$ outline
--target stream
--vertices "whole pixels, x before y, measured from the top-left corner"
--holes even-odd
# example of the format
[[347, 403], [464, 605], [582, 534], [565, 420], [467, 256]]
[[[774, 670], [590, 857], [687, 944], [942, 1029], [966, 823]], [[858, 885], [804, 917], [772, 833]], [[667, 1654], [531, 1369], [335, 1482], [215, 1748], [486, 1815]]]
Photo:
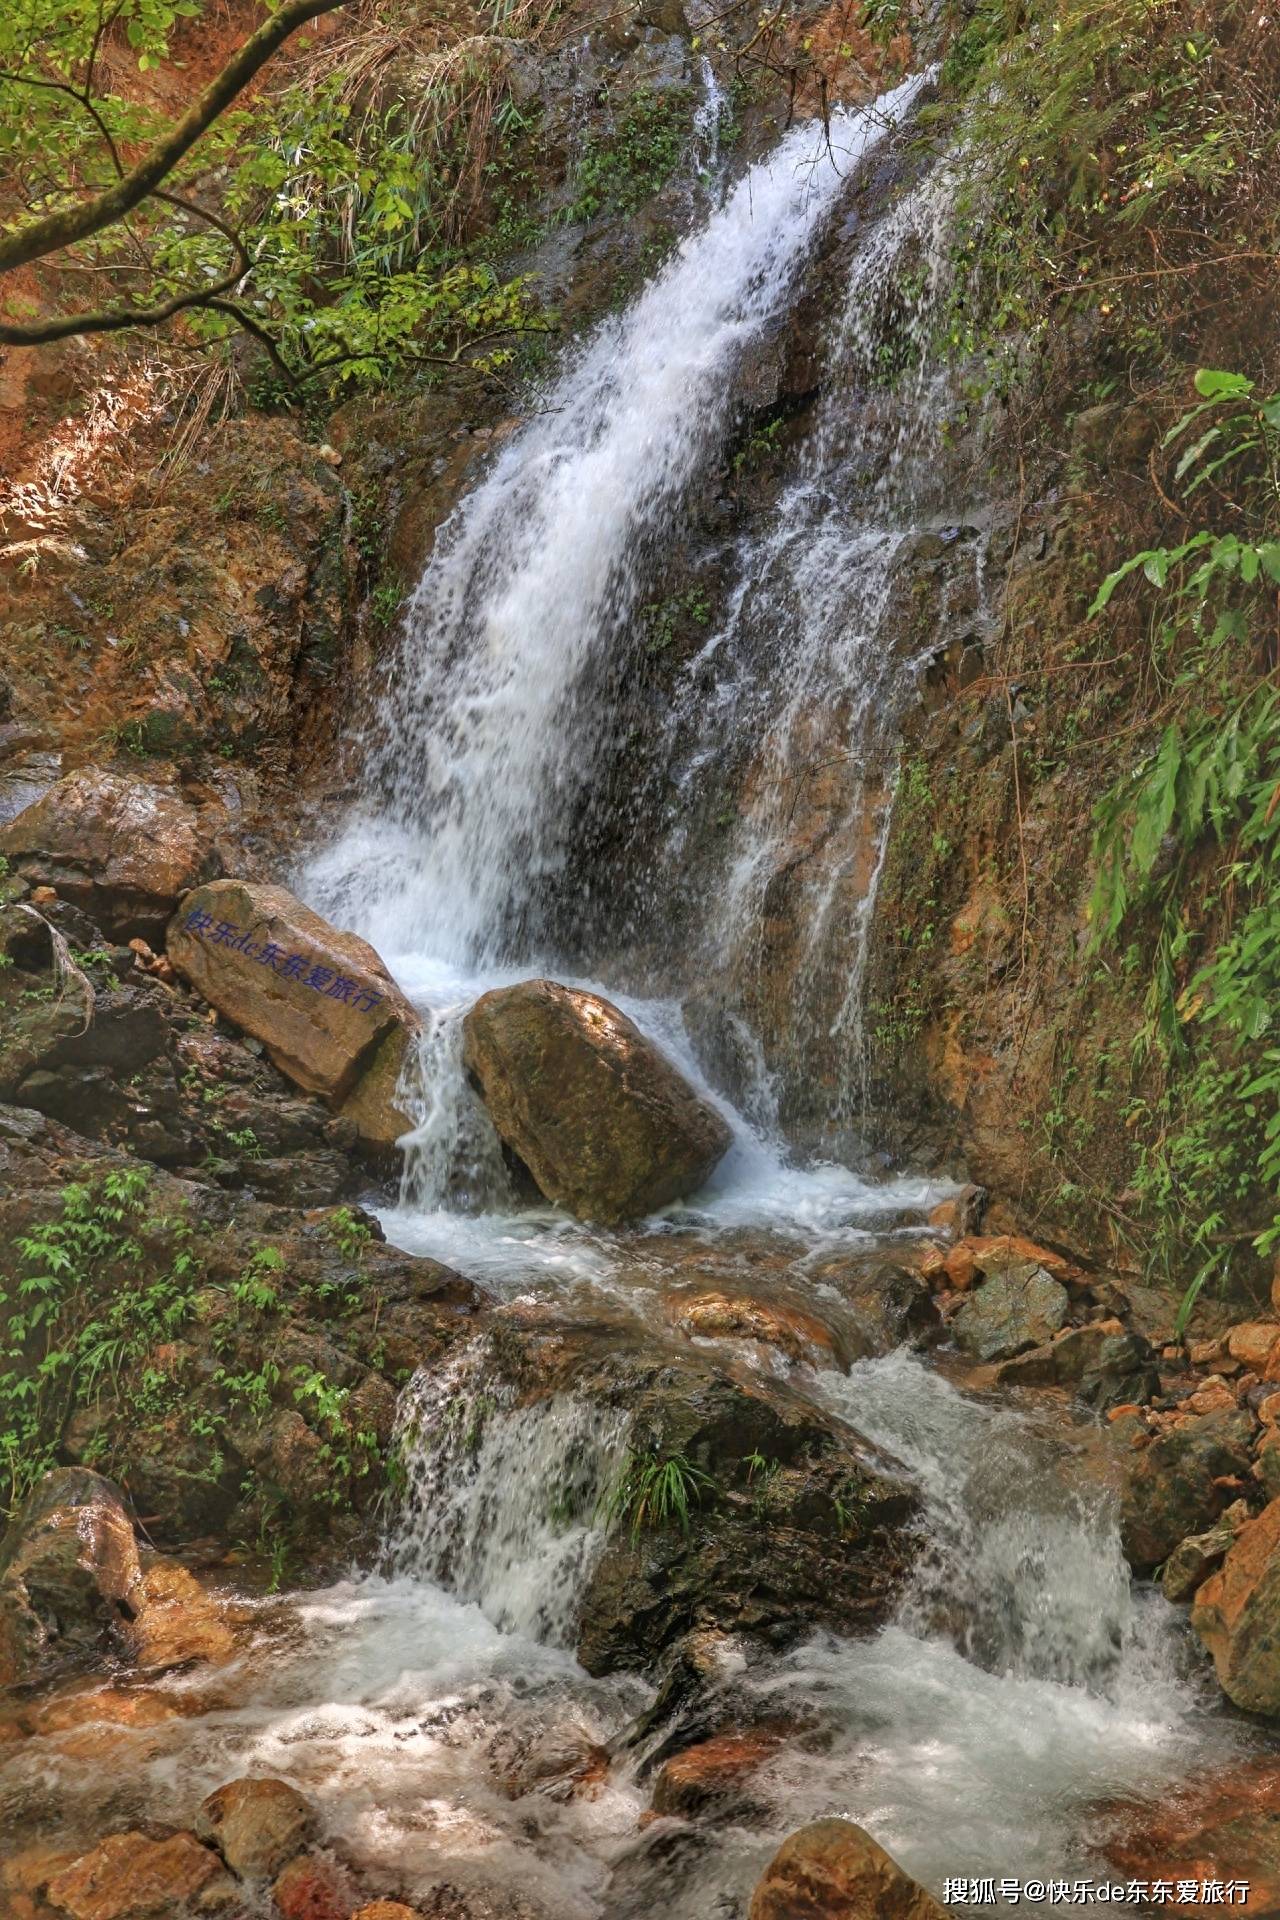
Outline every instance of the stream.
[[[594, 830], [619, 787], [596, 777], [619, 753], [606, 668], [626, 658], [688, 500], [733, 430], [737, 372], [782, 329], [818, 249], [848, 215], [851, 184], [888, 153], [924, 82], [911, 80], [871, 108], [800, 126], [724, 194], [636, 299], [579, 345], [452, 515], [418, 586], [368, 740], [365, 797], [296, 883], [316, 908], [371, 940], [424, 1016], [400, 1196], [380, 1213], [389, 1240], [454, 1266], [513, 1308], [599, 1316], [659, 1343], [672, 1273], [699, 1259], [749, 1294], [777, 1287], [837, 1328], [842, 1305], [819, 1271], [829, 1260], [909, 1252], [950, 1181], [793, 1151], [779, 1116], [817, 1060], [837, 1086], [832, 1119], [870, 1137], [863, 1039], [866, 936], [893, 798], [895, 729], [922, 663], [888, 618], [903, 543], [949, 522], [928, 447], [946, 396], [924, 349], [859, 443], [837, 403], [871, 348], [882, 294], [905, 248], [915, 266], [906, 325], [926, 341], [941, 277], [950, 186], [938, 167], [912, 178], [855, 240], [846, 293], [827, 324], [821, 416], [782, 484], [768, 524], [718, 553], [724, 590], [670, 702], [649, 712], [640, 772], [606, 841]], [[557, 1488], [607, 1486], [627, 1447], [627, 1420], [562, 1394], [489, 1412], [477, 1447], [457, 1441], [486, 1385], [472, 1348], [405, 1390], [407, 1481], [377, 1568], [318, 1592], [242, 1601], [247, 1645], [230, 1667], [158, 1682], [154, 1724], [31, 1740], [6, 1787], [13, 1819], [55, 1802], [65, 1827], [148, 1816], [187, 1823], [204, 1794], [239, 1772], [292, 1778], [316, 1804], [333, 1844], [411, 1901], [445, 1881], [497, 1920], [743, 1920], [752, 1884], [786, 1832], [833, 1811], [856, 1819], [940, 1897], [948, 1877], [1112, 1878], [1101, 1850], [1119, 1809], [1164, 1803], [1179, 1786], [1247, 1756], [1255, 1735], [1229, 1714], [1178, 1612], [1130, 1581], [1096, 1427], [971, 1391], [905, 1348], [851, 1367], [795, 1366], [789, 1383], [902, 1463], [922, 1492], [920, 1557], [891, 1621], [867, 1641], [817, 1634], [784, 1652], [727, 1644], [709, 1689], [723, 1693], [725, 1724], [766, 1718], [790, 1729], [752, 1782], [753, 1813], [696, 1829], [671, 1816], [640, 1825], [652, 1788], [626, 1732], [655, 1697], [648, 1678], [590, 1678], [573, 1657], [575, 1610], [602, 1538], [600, 1522], [558, 1518]], [[483, 990], [540, 974], [607, 994], [730, 1120], [734, 1144], [704, 1191], [631, 1229], [600, 1231], [521, 1200], [461, 1064], [461, 1017]], [[711, 1074], [686, 1009], [706, 979], [748, 980], [791, 827], [787, 781], [817, 712], [834, 717], [857, 778], [829, 830], [821, 875], [804, 883], [790, 1051], [765, 1048], [745, 994], [727, 996], [734, 1075]], [[688, 844], [700, 793], [729, 754], [757, 766], [748, 801], [710, 848]], [[782, 1364], [768, 1347], [734, 1341], [725, 1364], [770, 1372]], [[590, 1785], [562, 1790], [573, 1755], [596, 1756]], [[613, 884], [633, 832], [640, 872]]]

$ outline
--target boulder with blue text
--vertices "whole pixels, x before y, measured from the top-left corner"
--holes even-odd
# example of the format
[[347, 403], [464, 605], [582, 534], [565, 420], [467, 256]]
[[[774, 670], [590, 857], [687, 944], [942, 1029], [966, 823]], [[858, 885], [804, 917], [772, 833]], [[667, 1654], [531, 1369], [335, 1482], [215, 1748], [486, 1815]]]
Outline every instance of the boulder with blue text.
[[177, 973], [232, 1024], [261, 1041], [273, 1064], [299, 1087], [324, 1097], [336, 1112], [352, 1120], [364, 1145], [388, 1149], [413, 1123], [396, 1099], [404, 1061], [419, 1029], [418, 1017], [374, 949], [357, 935], [336, 928], [283, 887], [220, 879], [186, 894], [167, 929], [167, 953]]

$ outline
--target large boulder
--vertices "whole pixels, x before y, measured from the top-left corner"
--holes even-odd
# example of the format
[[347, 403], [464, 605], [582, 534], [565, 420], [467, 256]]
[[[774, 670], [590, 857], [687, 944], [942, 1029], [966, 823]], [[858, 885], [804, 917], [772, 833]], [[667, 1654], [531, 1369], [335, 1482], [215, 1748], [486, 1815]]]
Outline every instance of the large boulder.
[[990, 1277], [965, 1298], [952, 1323], [952, 1333], [962, 1349], [978, 1361], [986, 1362], [1008, 1358], [1045, 1343], [1064, 1325], [1069, 1307], [1068, 1292], [1047, 1270], [1031, 1261], [1014, 1261]]
[[1191, 1610], [1191, 1623], [1213, 1656], [1218, 1678], [1229, 1698], [1245, 1711], [1280, 1714], [1280, 1499], [1275, 1499], [1254, 1520], [1239, 1531], [1219, 1570], [1200, 1587]]
[[1189, 1418], [1186, 1423], [1165, 1433], [1140, 1450], [1123, 1455], [1124, 1479], [1121, 1491], [1122, 1540], [1127, 1558], [1137, 1571], [1147, 1572], [1163, 1563], [1185, 1537], [1206, 1529], [1233, 1500], [1235, 1484], [1250, 1473], [1253, 1423], [1247, 1413], [1225, 1411]]
[[94, 767], [86, 767], [64, 777], [0, 831], [0, 851], [24, 878], [53, 886], [62, 897], [85, 909], [98, 924], [119, 938], [158, 938], [182, 893], [223, 871], [223, 859], [216, 840], [222, 816], [200, 813], [172, 789], [149, 784]]
[[846, 1819], [830, 1818], [815, 1822], [791, 1835], [780, 1847], [756, 1887], [749, 1911], [749, 1920], [946, 1920], [948, 1910], [910, 1878], [863, 1828]]
[[201, 1836], [216, 1846], [229, 1867], [241, 1878], [271, 1879], [296, 1856], [313, 1836], [315, 1821], [309, 1802], [286, 1781], [270, 1777], [247, 1777], [231, 1781], [207, 1797], [202, 1804], [197, 1828]]
[[[580, 1595], [575, 1649], [589, 1673], [652, 1668], [677, 1642], [694, 1632], [746, 1633], [777, 1644], [820, 1624], [848, 1634], [871, 1632], [887, 1619], [916, 1554], [917, 1492], [894, 1464], [838, 1419], [763, 1376], [730, 1374], [711, 1357], [666, 1355], [620, 1342], [613, 1326], [524, 1332], [507, 1322], [490, 1345], [494, 1363], [484, 1374], [491, 1393], [533, 1400], [559, 1392], [598, 1409], [606, 1425], [625, 1420], [629, 1447], [600, 1487], [591, 1517], [607, 1531]], [[661, 1476], [670, 1498], [656, 1491]]]
[[700, 1187], [730, 1145], [731, 1132], [721, 1115], [692, 1088], [656, 1046], [618, 1009], [600, 996], [540, 979], [486, 993], [468, 1013], [464, 1027], [464, 1062], [479, 1086], [496, 1131], [530, 1171], [543, 1195], [581, 1218], [607, 1225], [638, 1218]]
[[95, 1651], [107, 1636], [123, 1644], [129, 1625], [145, 1605], [145, 1587], [134, 1532], [117, 1488], [102, 1476], [85, 1468], [63, 1467], [49, 1471], [35, 1487], [0, 1544], [0, 1685], [33, 1678], [58, 1658]]
[[298, 1086], [323, 1096], [337, 1112], [353, 1120], [360, 1138], [370, 1146], [389, 1147], [413, 1124], [395, 1101], [404, 1059], [419, 1029], [418, 1017], [373, 948], [358, 936], [337, 929], [282, 887], [223, 879], [188, 893], [167, 931], [167, 952], [174, 967], [207, 1001], [237, 1026], [262, 1042], [274, 1065]]

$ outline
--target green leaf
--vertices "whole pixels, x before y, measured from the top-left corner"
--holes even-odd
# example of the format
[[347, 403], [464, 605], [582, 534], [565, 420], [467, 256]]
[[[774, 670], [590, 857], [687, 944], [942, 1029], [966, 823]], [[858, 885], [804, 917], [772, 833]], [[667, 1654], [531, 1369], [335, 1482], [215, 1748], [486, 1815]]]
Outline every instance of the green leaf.
[[1207, 399], [1214, 400], [1244, 397], [1253, 391], [1255, 383], [1241, 374], [1209, 369], [1199, 369], [1194, 377], [1194, 384], [1197, 391]]

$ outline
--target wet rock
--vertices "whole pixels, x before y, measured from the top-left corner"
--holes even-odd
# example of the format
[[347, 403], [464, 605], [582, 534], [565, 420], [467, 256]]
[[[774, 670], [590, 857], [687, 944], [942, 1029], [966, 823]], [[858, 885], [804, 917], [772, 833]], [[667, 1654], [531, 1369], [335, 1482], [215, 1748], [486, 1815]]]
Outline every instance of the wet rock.
[[[868, 1358], [887, 1354], [905, 1341], [921, 1345], [938, 1332], [942, 1323], [928, 1278], [922, 1272], [895, 1262], [879, 1261], [868, 1271], [857, 1272], [842, 1289], [853, 1314], [857, 1333], [855, 1358]], [[820, 1262], [811, 1269], [814, 1281], [834, 1278], [831, 1267]]]
[[187, 1568], [173, 1560], [149, 1552], [142, 1555], [143, 1577], [142, 1603], [134, 1621], [123, 1631], [125, 1646], [139, 1669], [167, 1671], [198, 1663], [223, 1664], [234, 1652], [234, 1638], [216, 1603]]
[[159, 937], [180, 895], [223, 871], [223, 857], [216, 843], [221, 816], [202, 815], [171, 789], [152, 785], [94, 767], [86, 767], [64, 777], [0, 831], [0, 851], [28, 880], [53, 886], [62, 897], [84, 908], [104, 929], [121, 939]]
[[1198, 1590], [1190, 1617], [1192, 1625], [1212, 1655], [1220, 1684], [1234, 1704], [1252, 1712], [1280, 1714], [1280, 1501], [1272, 1500], [1258, 1517], [1239, 1531], [1221, 1566]]
[[338, 930], [283, 888], [228, 880], [189, 893], [167, 931], [167, 952], [176, 971], [235, 1025], [262, 1042], [272, 1062], [296, 1085], [320, 1095], [355, 1124], [359, 1137], [370, 1146], [388, 1148], [412, 1123], [394, 1101], [399, 1072], [420, 1022], [374, 950], [358, 936]]
[[710, 1293], [698, 1296], [678, 1295], [664, 1302], [668, 1317], [676, 1327], [691, 1337], [713, 1340], [748, 1339], [769, 1347], [792, 1361], [827, 1367], [847, 1367], [849, 1357], [836, 1333], [814, 1316], [786, 1304], [749, 1297]]
[[749, 1920], [944, 1920], [948, 1910], [905, 1874], [865, 1830], [850, 1821], [832, 1818], [815, 1822], [790, 1836], [777, 1852], [757, 1886], [749, 1910]]
[[1249, 1448], [1254, 1425], [1249, 1415], [1233, 1410], [1195, 1417], [1161, 1435], [1139, 1451], [1127, 1451], [1122, 1455], [1124, 1476], [1121, 1495], [1122, 1539], [1126, 1555], [1136, 1570], [1147, 1571], [1162, 1563], [1183, 1539], [1208, 1527], [1232, 1500], [1231, 1487], [1218, 1484], [1249, 1473]]
[[422, 1920], [417, 1910], [395, 1900], [378, 1900], [360, 1908], [352, 1917], [352, 1920]]
[[118, 1640], [144, 1604], [144, 1582], [133, 1530], [117, 1487], [98, 1474], [78, 1467], [62, 1467], [47, 1473], [33, 1490], [0, 1544], [0, 1684], [34, 1677], [53, 1660], [97, 1650], [108, 1635]]
[[1129, 1331], [1117, 1321], [1103, 1321], [1062, 1332], [1046, 1346], [1036, 1347], [1001, 1364], [995, 1378], [1001, 1386], [1031, 1386], [1054, 1385], [1072, 1389], [1079, 1401], [1101, 1413], [1150, 1400], [1160, 1387], [1154, 1351], [1142, 1337]]
[[239, 1902], [236, 1887], [217, 1854], [184, 1831], [156, 1841], [137, 1831], [113, 1835], [50, 1881], [45, 1896], [55, 1910], [76, 1920], [170, 1920], [177, 1912], [210, 1913], [223, 1912]]
[[722, 1817], [741, 1817], [752, 1805], [748, 1783], [784, 1741], [781, 1731], [763, 1727], [722, 1733], [666, 1759], [655, 1778], [652, 1802], [653, 1811], [659, 1815], [692, 1818], [712, 1810]]
[[1223, 1560], [1249, 1516], [1247, 1505], [1241, 1500], [1228, 1507], [1215, 1526], [1203, 1533], [1189, 1536], [1180, 1542], [1167, 1559], [1161, 1572], [1161, 1586], [1166, 1598], [1175, 1605], [1190, 1600], [1213, 1569]]
[[504, 1725], [491, 1748], [494, 1769], [505, 1793], [514, 1800], [535, 1792], [557, 1801], [567, 1801], [588, 1792], [607, 1776], [610, 1761], [609, 1752], [580, 1725], [535, 1726], [531, 1733], [517, 1725]]
[[[1265, 1915], [1280, 1909], [1280, 1776], [1272, 1755], [1225, 1769], [1217, 1768], [1172, 1796], [1136, 1806], [1130, 1801], [1117, 1808], [1118, 1830], [1107, 1809], [1098, 1825], [1113, 1835], [1105, 1844], [1105, 1858], [1129, 1880], [1203, 1883], [1209, 1881], [1248, 1883], [1248, 1898], [1243, 1910]], [[1208, 1914], [1211, 1902], [1187, 1904], [1190, 1914]], [[1222, 1902], [1213, 1902], [1214, 1914], [1222, 1911]]]
[[985, 1362], [1008, 1358], [1047, 1342], [1064, 1324], [1070, 1304], [1066, 1289], [1043, 1268], [1028, 1261], [1015, 1261], [990, 1276], [965, 1299], [951, 1324], [956, 1343], [974, 1359]]
[[[582, 1598], [577, 1650], [590, 1673], [650, 1667], [668, 1647], [696, 1629], [749, 1633], [782, 1644], [818, 1622], [849, 1632], [868, 1631], [883, 1621], [914, 1554], [909, 1525], [917, 1496], [892, 1465], [839, 1421], [763, 1380], [739, 1381], [692, 1360], [678, 1365], [613, 1350], [594, 1358], [584, 1343], [574, 1341], [557, 1356], [539, 1343], [527, 1350], [526, 1366], [541, 1373], [540, 1392], [552, 1390], [557, 1368], [568, 1367], [575, 1392], [632, 1411], [630, 1460], [607, 1538]], [[687, 1490], [688, 1524], [639, 1513], [637, 1497], [646, 1473], [672, 1461]]]
[[228, 1866], [240, 1878], [262, 1879], [275, 1876], [311, 1839], [315, 1823], [312, 1809], [304, 1796], [286, 1782], [274, 1777], [234, 1779], [204, 1799], [197, 1825], [199, 1835], [217, 1847]]
[[601, 997], [542, 979], [484, 994], [467, 1015], [464, 1030], [464, 1063], [477, 1080], [494, 1126], [551, 1201], [582, 1218], [606, 1224], [637, 1218], [701, 1186], [727, 1149], [732, 1135], [726, 1123], [626, 1016]]
[[347, 1875], [326, 1854], [308, 1853], [297, 1857], [286, 1865], [271, 1887], [271, 1896], [281, 1920], [348, 1920], [356, 1904]]

